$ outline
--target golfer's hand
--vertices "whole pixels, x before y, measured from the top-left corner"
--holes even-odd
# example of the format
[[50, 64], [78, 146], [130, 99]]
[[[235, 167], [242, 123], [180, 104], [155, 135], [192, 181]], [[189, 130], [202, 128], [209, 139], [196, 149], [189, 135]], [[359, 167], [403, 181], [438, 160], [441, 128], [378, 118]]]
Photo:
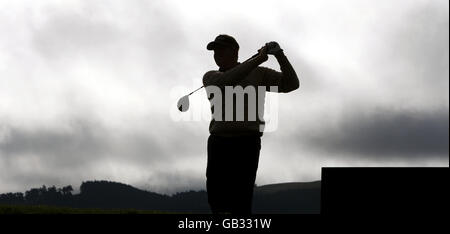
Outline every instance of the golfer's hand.
[[261, 63], [267, 61], [268, 59], [267, 51], [267, 47], [265, 46], [262, 47], [262, 48], [257, 51], [259, 52], [258, 57], [261, 61]]
[[274, 41], [272, 41], [267, 43], [266, 44], [267, 50], [267, 54], [276, 55], [277, 55], [283, 51], [278, 43]]

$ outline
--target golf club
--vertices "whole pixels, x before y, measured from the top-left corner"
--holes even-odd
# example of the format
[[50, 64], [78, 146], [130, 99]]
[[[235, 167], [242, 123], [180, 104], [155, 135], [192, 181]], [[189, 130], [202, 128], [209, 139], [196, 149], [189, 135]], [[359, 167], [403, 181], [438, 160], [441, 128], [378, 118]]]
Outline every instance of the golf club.
[[[180, 98], [177, 103], [178, 110], [182, 112], [186, 112], [189, 108], [189, 97], [190, 95], [204, 87], [205, 86], [202, 86], [200, 87], [188, 94]], [[245, 62], [257, 56], [258, 56], [259, 52], [258, 50], [258, 53], [254, 55], [248, 59], [243, 62]]]

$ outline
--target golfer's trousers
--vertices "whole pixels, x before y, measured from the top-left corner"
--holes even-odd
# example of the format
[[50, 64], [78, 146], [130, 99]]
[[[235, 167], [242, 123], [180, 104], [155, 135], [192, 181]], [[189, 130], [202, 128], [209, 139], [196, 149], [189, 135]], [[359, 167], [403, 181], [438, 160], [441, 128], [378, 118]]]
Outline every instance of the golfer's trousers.
[[227, 137], [210, 135], [208, 139], [207, 151], [208, 155], [206, 175], [208, 179], [206, 183], [208, 196], [208, 202], [213, 213], [226, 213], [246, 215], [251, 214], [252, 208], [252, 204], [253, 192], [258, 165], [261, 146], [261, 137], [257, 135], [251, 136], [239, 136]]

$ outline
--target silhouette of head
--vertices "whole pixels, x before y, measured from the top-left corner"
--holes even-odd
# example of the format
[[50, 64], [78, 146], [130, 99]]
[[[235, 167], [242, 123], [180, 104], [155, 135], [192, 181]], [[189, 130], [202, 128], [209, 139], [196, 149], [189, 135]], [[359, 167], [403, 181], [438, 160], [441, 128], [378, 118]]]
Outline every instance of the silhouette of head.
[[216, 37], [214, 41], [210, 42], [207, 46], [207, 50], [214, 50], [214, 58], [216, 63], [221, 70], [226, 70], [233, 67], [237, 64], [238, 56], [239, 45], [234, 38], [230, 36], [225, 34], [221, 34]]

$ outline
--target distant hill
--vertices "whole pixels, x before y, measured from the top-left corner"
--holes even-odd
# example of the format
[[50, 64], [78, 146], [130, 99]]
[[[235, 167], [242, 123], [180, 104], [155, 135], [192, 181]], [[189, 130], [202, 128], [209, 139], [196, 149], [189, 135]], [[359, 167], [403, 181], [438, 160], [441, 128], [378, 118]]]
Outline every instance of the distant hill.
[[[153, 210], [177, 212], [210, 213], [206, 191], [190, 191], [178, 193], [171, 196], [163, 195], [156, 193], [135, 188], [129, 185], [115, 182], [105, 181], [88, 181], [81, 184], [79, 194], [72, 194], [73, 189], [70, 185], [62, 188], [48, 187], [35, 188], [25, 192], [25, 195], [21, 193], [12, 193], [0, 194], [0, 204], [39, 205], [63, 206], [79, 208], [122, 209]], [[301, 183], [287, 183], [266, 185], [255, 188], [254, 199], [254, 213], [320, 213], [320, 181], [315, 182]]]
[[312, 214], [316, 214], [320, 213], [321, 185], [321, 181], [316, 181], [314, 182], [304, 182], [273, 184], [261, 186], [256, 188], [254, 194], [254, 202], [253, 209], [255, 213], [291, 213]]

